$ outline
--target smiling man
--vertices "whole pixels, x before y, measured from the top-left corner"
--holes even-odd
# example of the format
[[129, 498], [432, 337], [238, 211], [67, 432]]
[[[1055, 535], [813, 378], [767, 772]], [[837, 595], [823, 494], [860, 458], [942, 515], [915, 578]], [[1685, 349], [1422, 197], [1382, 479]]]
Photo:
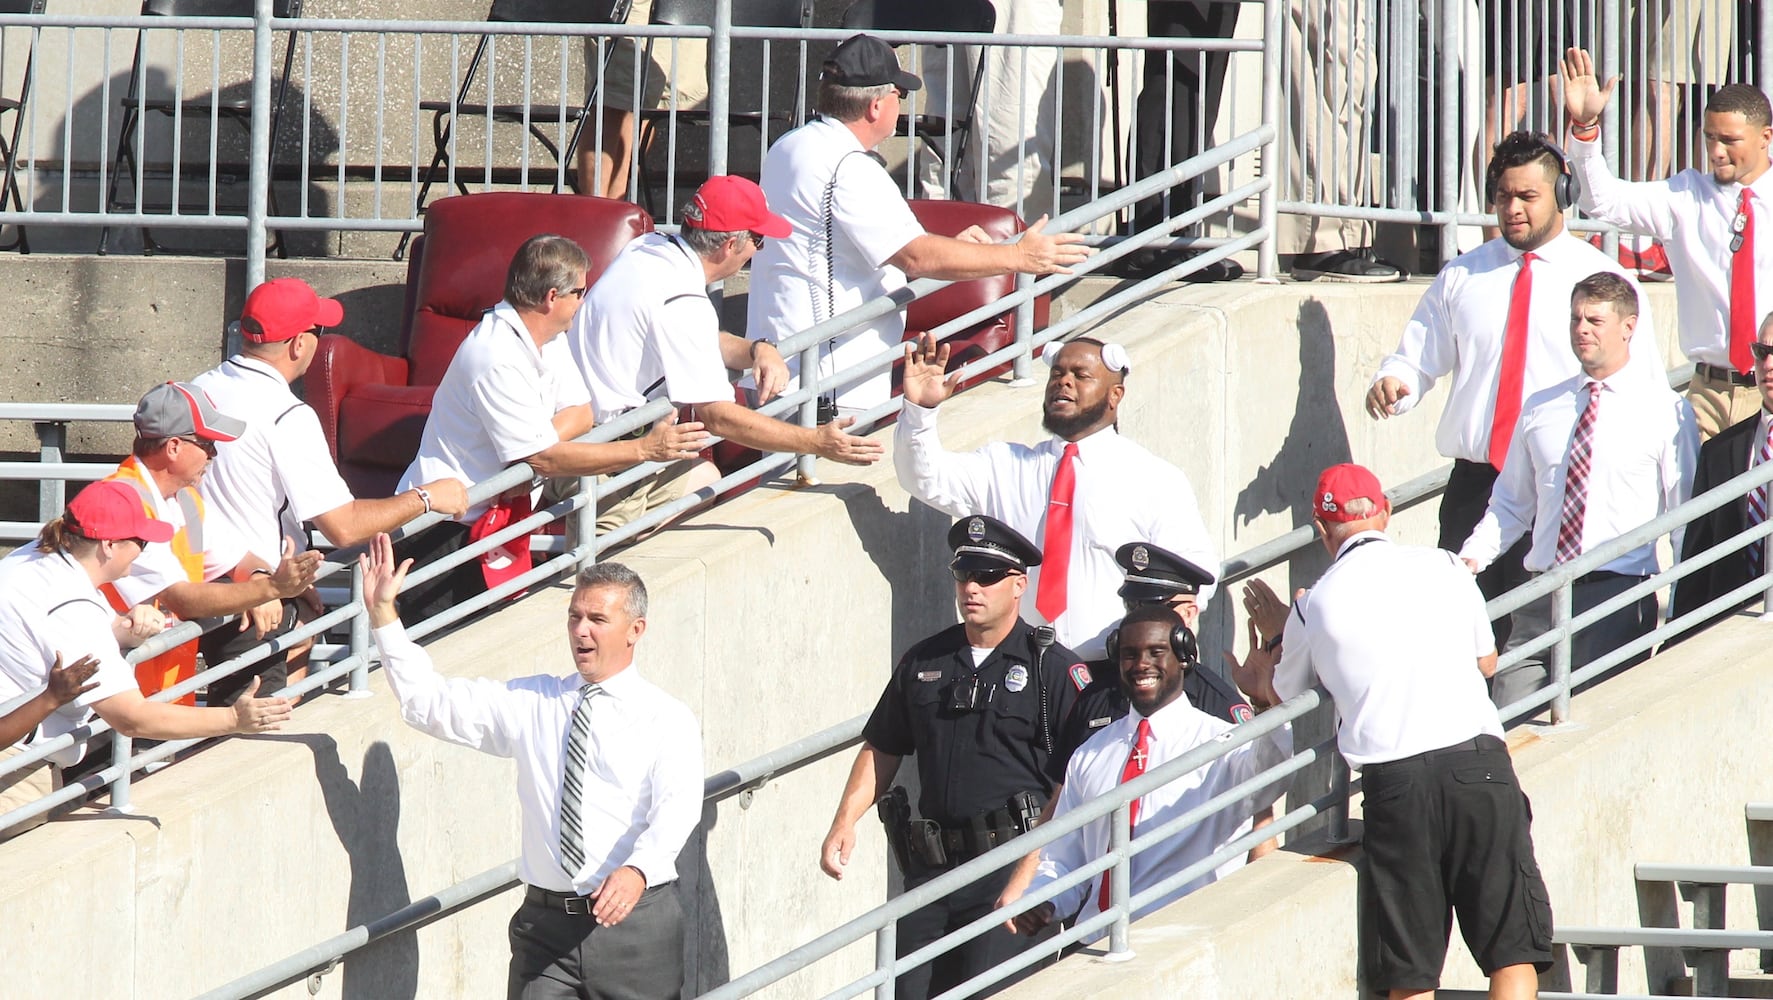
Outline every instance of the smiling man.
[[[1231, 731], [1232, 724], [1200, 713], [1183, 695], [1184, 672], [1198, 657], [1194, 636], [1171, 607], [1153, 604], [1134, 609], [1111, 636], [1109, 649], [1132, 712], [1089, 739], [1069, 760], [1054, 820], [1125, 783]], [[1290, 726], [1283, 726], [1133, 801], [1134, 836], [1186, 813], [1284, 760], [1291, 752]], [[1210, 856], [1226, 843], [1251, 830], [1254, 813], [1271, 805], [1287, 788], [1284, 780], [1264, 787], [1132, 858], [1130, 891], [1133, 895]], [[1104, 817], [1047, 846], [1029, 891], [1037, 891], [1109, 852], [1112, 821]], [[1016, 918], [1018, 932], [1037, 933], [1059, 917], [1083, 920], [1108, 909], [1111, 899], [1106, 876], [1072, 887]], [[1135, 917], [1149, 913], [1244, 866], [1247, 857], [1241, 852], [1137, 911]], [[1258, 712], [1272, 706], [1261, 702]]]
[[[1529, 399], [1487, 510], [1458, 554], [1476, 574], [1531, 530], [1531, 545], [1523, 565], [1532, 574], [1543, 573], [1636, 528], [1683, 502], [1689, 495], [1699, 444], [1693, 408], [1664, 383], [1624, 375], [1638, 317], [1639, 295], [1629, 282], [1615, 274], [1595, 273], [1576, 284], [1569, 304], [1569, 344], [1582, 372]], [[1573, 616], [1618, 595], [1659, 570], [1653, 539], [1581, 577], [1573, 584]], [[1572, 670], [1655, 628], [1657, 605], [1653, 593], [1646, 595], [1577, 634], [1572, 642]], [[1490, 694], [1500, 708], [1543, 686], [1548, 671], [1539, 660], [1527, 660], [1493, 677]], [[1517, 610], [1507, 652], [1551, 628], [1551, 595]], [[1675, 552], [1681, 549], [1681, 528], [1672, 538]]]
[[[1132, 366], [1123, 346], [1081, 337], [1047, 353], [1050, 369], [1043, 405], [1043, 427], [1054, 436], [1036, 446], [998, 442], [964, 455], [944, 450], [937, 429], [937, 407], [952, 394], [959, 380], [945, 374], [950, 349], [927, 335], [906, 347], [902, 410], [895, 432], [895, 467], [902, 488], [926, 503], [957, 517], [973, 511], [996, 517], [1039, 546], [1043, 560], [1031, 573], [1021, 612], [1035, 622], [1053, 625], [1059, 641], [1090, 661], [1102, 658], [1106, 636], [1125, 609], [1117, 592], [1125, 576], [1114, 554], [1124, 544], [1138, 542], [1159, 546], [1211, 571], [1220, 564], [1190, 483], [1182, 471], [1119, 433], [1116, 424]], [[1214, 590], [1210, 584], [1199, 587], [1195, 600], [1204, 608]]]
[[401, 625], [394, 601], [412, 561], [397, 564], [387, 535], [378, 535], [363, 558], [364, 594], [386, 675], [408, 725], [443, 740], [515, 761], [522, 830], [521, 876], [526, 885], [524, 901], [510, 923], [509, 1000], [550, 1000], [573, 997], [675, 1000], [682, 993], [684, 936], [676, 857], [701, 819], [703, 772], [699, 724], [689, 708], [644, 678], [635, 666], [635, 647], [647, 629], [647, 591], [639, 575], [620, 563], [599, 563], [579, 572], [568, 608], [567, 635], [575, 672], [561, 676], [544, 674], [503, 681], [443, 677]]

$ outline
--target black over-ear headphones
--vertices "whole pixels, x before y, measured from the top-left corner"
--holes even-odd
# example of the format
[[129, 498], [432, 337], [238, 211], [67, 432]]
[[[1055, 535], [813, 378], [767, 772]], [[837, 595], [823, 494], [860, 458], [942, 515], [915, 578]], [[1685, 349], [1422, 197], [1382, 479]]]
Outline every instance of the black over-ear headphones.
[[[1559, 212], [1567, 211], [1578, 202], [1581, 191], [1581, 184], [1566, 153], [1544, 132], [1536, 132], [1532, 135], [1544, 153], [1551, 156], [1557, 164], [1558, 175], [1553, 184], [1554, 196]], [[1486, 170], [1485, 196], [1487, 205], [1494, 206], [1501, 169], [1497, 168], [1493, 158], [1490, 168]]]
[[[1185, 624], [1178, 623], [1171, 631], [1169, 637], [1170, 648], [1176, 658], [1186, 666], [1199, 666], [1199, 654], [1196, 636]], [[1120, 628], [1112, 629], [1106, 639], [1106, 655], [1111, 663], [1117, 663], [1120, 634]]]

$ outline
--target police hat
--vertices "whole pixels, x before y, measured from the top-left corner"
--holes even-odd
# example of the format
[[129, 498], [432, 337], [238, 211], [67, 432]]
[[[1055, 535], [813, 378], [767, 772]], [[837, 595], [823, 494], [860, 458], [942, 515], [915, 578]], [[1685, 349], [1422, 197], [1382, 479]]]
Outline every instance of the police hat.
[[948, 532], [947, 541], [954, 554], [950, 568], [958, 570], [987, 570], [1009, 568], [1023, 570], [1041, 562], [1041, 551], [1009, 526], [994, 518], [983, 515], [970, 515], [957, 520]]
[[1115, 558], [1127, 576], [1117, 595], [1124, 600], [1139, 601], [1164, 600], [1179, 594], [1196, 594], [1200, 588], [1215, 583], [1215, 575], [1192, 562], [1158, 546], [1143, 542], [1127, 543], [1116, 550]]

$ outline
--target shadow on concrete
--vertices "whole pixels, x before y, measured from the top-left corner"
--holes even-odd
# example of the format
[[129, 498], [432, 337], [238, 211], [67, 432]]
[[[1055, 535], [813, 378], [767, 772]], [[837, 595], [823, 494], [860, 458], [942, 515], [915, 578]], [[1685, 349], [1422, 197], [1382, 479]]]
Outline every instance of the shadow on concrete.
[[[953, 585], [945, 572], [949, 556], [945, 538], [952, 521], [945, 513], [912, 498], [905, 513], [889, 510], [873, 487], [859, 484], [829, 484], [809, 488], [836, 496], [844, 505], [853, 528], [868, 557], [892, 589], [890, 608], [883, 609], [891, 622], [891, 645], [895, 658], [914, 643], [954, 623]], [[883, 663], [879, 674], [883, 686], [890, 671], [891, 663]]]
[[[714, 878], [707, 856], [707, 838], [718, 822], [720, 803], [705, 803], [701, 822], [678, 856], [677, 865], [685, 897], [685, 984], [689, 995], [698, 995], [728, 982], [732, 975], [725, 923]], [[736, 797], [723, 800], [731, 808], [739, 808], [738, 801]]]

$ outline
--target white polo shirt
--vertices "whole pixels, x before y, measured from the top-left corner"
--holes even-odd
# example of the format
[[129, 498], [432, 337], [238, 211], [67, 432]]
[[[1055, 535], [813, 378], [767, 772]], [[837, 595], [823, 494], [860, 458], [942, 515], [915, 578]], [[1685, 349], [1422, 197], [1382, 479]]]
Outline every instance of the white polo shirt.
[[[852, 131], [832, 118], [821, 117], [785, 135], [766, 153], [760, 183], [771, 210], [789, 220], [794, 230], [788, 238], [767, 240], [752, 260], [748, 312], [748, 335], [778, 342], [906, 284], [905, 274], [885, 261], [925, 232], [885, 168], [865, 152]], [[842, 337], [821, 351], [821, 374], [828, 374], [897, 347], [905, 334], [902, 309]], [[840, 393], [841, 406], [863, 408], [884, 402], [890, 395], [890, 368]], [[786, 355], [790, 375], [798, 376], [799, 354]]]
[[199, 489], [210, 510], [209, 520], [224, 519], [244, 538], [249, 551], [273, 567], [280, 562], [283, 537], [294, 538], [298, 552], [307, 547], [302, 523], [355, 500], [333, 462], [318, 419], [313, 409], [296, 397], [281, 374], [271, 364], [240, 354], [191, 380], [207, 392], [218, 409], [247, 423], [247, 431], [235, 442], [221, 442]]
[[[416, 457], [403, 474], [397, 490], [404, 491], [441, 478], [456, 478], [471, 486], [493, 476], [513, 462], [532, 456], [560, 440], [550, 420], [561, 409], [590, 402], [589, 393], [562, 337], [556, 337], [539, 351], [510, 303], [499, 302], [461, 344], [435, 394]], [[491, 505], [484, 502], [469, 509], [458, 521], [471, 524]]]
[[[0, 705], [9, 705], [44, 690], [58, 652], [65, 667], [91, 654], [100, 665], [90, 681], [98, 686], [55, 711], [39, 726], [38, 736], [46, 739], [60, 736], [92, 719], [90, 706], [114, 695], [138, 689], [133, 669], [124, 659], [110, 627], [116, 617], [83, 568], [67, 553], [43, 554], [29, 542], [0, 561]], [[51, 760], [63, 766], [77, 762], [84, 754], [84, 745], [52, 755]]]
[[1320, 681], [1335, 700], [1339, 748], [1352, 767], [1392, 761], [1466, 741], [1480, 734], [1503, 735], [1501, 723], [1476, 660], [1495, 651], [1493, 633], [1474, 576], [1449, 551], [1396, 544], [1381, 532], [1371, 531], [1349, 537], [1315, 586], [1293, 603], [1284, 632], [1282, 657], [1275, 671], [1274, 688], [1282, 699], [1291, 699]]
[[[149, 603], [170, 586], [181, 583], [191, 582], [171, 543], [154, 542], [149, 544], [132, 564], [128, 575], [113, 584], [119, 595], [129, 606]], [[245, 539], [228, 521], [209, 509], [192, 540], [193, 545], [201, 548], [203, 555], [203, 582], [213, 581], [229, 573], [237, 567], [248, 551]], [[176, 494], [170, 499], [154, 493], [154, 518], [171, 524], [176, 531], [187, 526], [185, 511]]]
[[591, 394], [595, 420], [599, 424], [642, 404], [662, 386], [671, 402], [683, 405], [733, 400], [733, 391], [720, 352], [718, 315], [706, 291], [706, 275], [698, 256], [678, 237], [650, 232], [628, 243], [592, 287], [564, 338]]

